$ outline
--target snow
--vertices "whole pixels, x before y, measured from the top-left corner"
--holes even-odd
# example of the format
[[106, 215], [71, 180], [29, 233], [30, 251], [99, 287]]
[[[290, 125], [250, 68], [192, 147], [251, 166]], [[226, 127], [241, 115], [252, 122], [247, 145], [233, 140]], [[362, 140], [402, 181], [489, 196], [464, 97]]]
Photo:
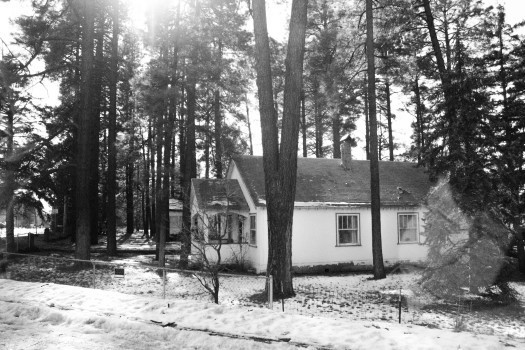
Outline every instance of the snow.
[[[13, 349], [106, 349], [183, 348], [228, 349], [265, 348], [289, 349], [301, 346], [309, 348], [360, 349], [427, 349], [500, 349], [508, 346], [518, 348], [525, 348], [525, 335], [520, 338], [497, 334], [487, 335], [459, 332], [446, 329], [435, 329], [409, 324], [400, 324], [377, 321], [354, 321], [349, 319], [299, 315], [258, 308], [244, 308], [193, 301], [162, 299], [124, 294], [116, 292], [53, 284], [0, 280], [0, 348]], [[257, 341], [253, 338], [264, 338], [266, 342]]]

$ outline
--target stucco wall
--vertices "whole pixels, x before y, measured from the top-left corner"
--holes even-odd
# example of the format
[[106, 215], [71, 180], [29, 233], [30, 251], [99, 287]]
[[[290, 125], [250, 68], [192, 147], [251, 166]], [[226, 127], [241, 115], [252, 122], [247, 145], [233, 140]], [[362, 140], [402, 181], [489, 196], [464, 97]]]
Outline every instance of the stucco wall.
[[[295, 208], [292, 250], [292, 262], [294, 266], [303, 267], [308, 266], [341, 264], [372, 265], [371, 213], [369, 208], [331, 208], [327, 209], [313, 208]], [[423, 208], [383, 208], [381, 217], [383, 256], [386, 264], [402, 261], [410, 261], [417, 262], [426, 260], [427, 246], [423, 244], [413, 243], [398, 243], [398, 213], [417, 213], [419, 221], [419, 232], [421, 236], [421, 241], [424, 241], [423, 222], [424, 212]], [[360, 245], [354, 246], [338, 246], [336, 232], [337, 223], [335, 214], [358, 214], [360, 223]], [[258, 218], [258, 237], [257, 252], [253, 252], [249, 255], [251, 263], [258, 273], [266, 271], [266, 259], [268, 250], [266, 212], [260, 208]]]

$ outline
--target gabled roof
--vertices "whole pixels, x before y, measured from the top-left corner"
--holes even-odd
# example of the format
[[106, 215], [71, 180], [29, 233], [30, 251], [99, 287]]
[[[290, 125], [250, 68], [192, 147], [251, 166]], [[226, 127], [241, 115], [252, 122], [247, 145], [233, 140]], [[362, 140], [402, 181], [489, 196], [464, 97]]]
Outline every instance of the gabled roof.
[[197, 202], [201, 210], [221, 210], [244, 211], [249, 211], [249, 207], [243, 194], [241, 188], [237, 179], [192, 179], [192, 184]]
[[[371, 204], [370, 187], [370, 161], [352, 160], [350, 169], [346, 170], [342, 167], [340, 159], [306, 158], [298, 158], [298, 167], [295, 206], [333, 206], [366, 205]], [[399, 206], [412, 206], [421, 204], [426, 196], [432, 184], [424, 168], [418, 168], [415, 163], [380, 161], [379, 165], [380, 173], [380, 196], [382, 205]], [[261, 156], [238, 156], [233, 159], [256, 205], [265, 205], [265, 195], [263, 161]]]

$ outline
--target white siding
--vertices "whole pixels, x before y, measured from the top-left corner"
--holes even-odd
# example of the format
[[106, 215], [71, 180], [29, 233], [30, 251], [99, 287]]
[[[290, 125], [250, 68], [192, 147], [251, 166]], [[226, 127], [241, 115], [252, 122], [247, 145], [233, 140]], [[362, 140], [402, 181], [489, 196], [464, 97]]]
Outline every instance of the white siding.
[[[346, 207], [330, 208], [308, 207], [296, 207], [294, 211], [292, 253], [292, 266], [307, 266], [340, 264], [372, 265], [371, 211], [369, 207], [350, 208]], [[421, 243], [398, 243], [398, 213], [418, 213], [420, 242], [425, 242], [423, 220], [425, 208], [382, 207], [381, 216], [383, 257], [386, 264], [393, 263], [397, 261], [411, 261], [415, 262], [424, 261], [427, 255], [427, 246]], [[233, 162], [228, 172], [228, 178], [237, 179], [250, 207], [250, 214], [257, 214], [257, 246], [249, 245], [245, 256], [250, 266], [260, 273], [266, 271], [268, 248], [268, 236], [267, 215], [265, 207], [256, 207], [247, 187], [236, 166]], [[337, 246], [337, 214], [359, 214], [360, 245]], [[249, 224], [244, 227], [249, 233]]]
[[[357, 265], [372, 265], [371, 213], [369, 208], [295, 208], [292, 249], [292, 262], [294, 266], [308, 266], [353, 263]], [[426, 260], [427, 246], [420, 244], [398, 244], [398, 213], [418, 213], [419, 225], [419, 233], [423, 232], [423, 208], [384, 208], [381, 214], [383, 256], [386, 264], [398, 261], [410, 261], [417, 262]], [[360, 224], [360, 246], [337, 246], [336, 231], [337, 225], [336, 214], [359, 214]], [[266, 212], [265, 208], [258, 208], [258, 254], [254, 253], [249, 255], [253, 266], [258, 273], [265, 271], [268, 250]]]

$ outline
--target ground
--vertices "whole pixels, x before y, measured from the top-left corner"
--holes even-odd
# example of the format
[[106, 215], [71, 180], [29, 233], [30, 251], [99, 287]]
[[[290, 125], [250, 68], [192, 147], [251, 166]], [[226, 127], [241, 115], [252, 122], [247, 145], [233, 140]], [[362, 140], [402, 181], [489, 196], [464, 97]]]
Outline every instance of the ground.
[[250, 309], [192, 301], [170, 300], [129, 295], [115, 292], [45, 283], [35, 283], [6, 280], [0, 280], [0, 348], [11, 349], [122, 349], [167, 348], [230, 349], [264, 349], [268, 348], [287, 349], [295, 348], [360, 349], [427, 349], [498, 349], [506, 347], [520, 348], [525, 345], [524, 340], [500, 335], [484, 335], [418, 326], [377, 321], [357, 321], [289, 314], [265, 309]]
[[[452, 303], [438, 300], [418, 287], [419, 271], [391, 274], [385, 280], [375, 281], [367, 274], [323, 275], [295, 276], [294, 281], [297, 297], [285, 301], [283, 314], [281, 301], [274, 301], [273, 310], [269, 310], [266, 299], [259, 298], [265, 284], [264, 276], [250, 275], [228, 275], [221, 278], [221, 305], [210, 304], [210, 298], [198, 283], [194, 272], [168, 271], [165, 285], [151, 255], [152, 243], [136, 233], [131, 237], [120, 236], [119, 248], [128, 252], [111, 259], [102, 254], [103, 242], [93, 250], [93, 256], [101, 262], [96, 266], [95, 281], [92, 267], [80, 270], [59, 263], [63, 257], [71, 256], [71, 245], [66, 239], [50, 243], [61, 250], [33, 252], [34, 256], [20, 258], [10, 263], [8, 270], [0, 281], [0, 348], [15, 349], [68, 349], [121, 348], [142, 349], [153, 345], [158, 348], [199, 348], [214, 349], [291, 348], [366, 349], [371, 347], [389, 349], [476, 349], [525, 348], [525, 284], [522, 280], [512, 283], [522, 299], [517, 304], [489, 308], [473, 305], [465, 298]], [[117, 278], [112, 274], [114, 266], [125, 267], [125, 278]], [[37, 247], [49, 249], [40, 238], [36, 239]], [[400, 294], [401, 298], [401, 324], [397, 324]], [[176, 264], [176, 255], [170, 255], [169, 263]], [[170, 250], [176, 253], [177, 245], [171, 244]], [[78, 285], [83, 288], [58, 284]]]

